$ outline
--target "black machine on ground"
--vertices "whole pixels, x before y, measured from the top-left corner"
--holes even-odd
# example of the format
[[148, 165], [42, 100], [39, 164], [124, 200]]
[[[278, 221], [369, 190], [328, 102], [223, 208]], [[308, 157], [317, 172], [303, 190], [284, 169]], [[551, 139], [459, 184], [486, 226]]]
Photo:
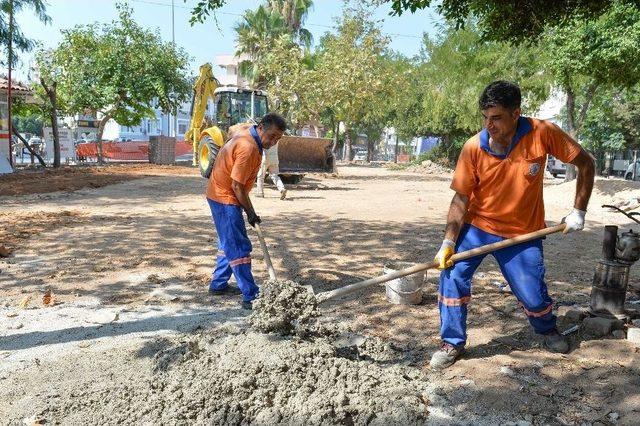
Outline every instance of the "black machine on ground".
[[[618, 226], [609, 225], [604, 228], [603, 249], [603, 256], [596, 266], [593, 281], [590, 306], [590, 313], [594, 315], [625, 320], [629, 319], [629, 314], [624, 308], [629, 278], [630, 266], [640, 259], [640, 233], [631, 230], [618, 234]], [[601, 207], [614, 209], [640, 225], [640, 212], [628, 213], [615, 206], [605, 205]]]

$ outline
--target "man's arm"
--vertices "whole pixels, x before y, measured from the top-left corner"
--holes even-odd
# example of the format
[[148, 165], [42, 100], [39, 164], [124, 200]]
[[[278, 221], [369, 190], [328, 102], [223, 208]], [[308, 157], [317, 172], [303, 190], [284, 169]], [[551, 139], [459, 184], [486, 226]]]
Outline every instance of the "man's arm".
[[582, 149], [578, 155], [570, 162], [577, 167], [578, 171], [576, 190], [576, 194], [574, 204], [574, 208], [578, 209], [585, 212], [592, 192], [594, 182], [595, 170], [595, 163], [591, 156], [583, 149]]
[[251, 226], [253, 226], [257, 223], [261, 223], [261, 219], [257, 215], [253, 207], [250, 199], [245, 189], [244, 185], [234, 180], [232, 180], [231, 186], [234, 193], [247, 215], [247, 218]]
[[443, 269], [451, 267], [454, 263], [449, 259], [455, 252], [455, 248], [456, 242], [463, 224], [468, 205], [469, 199], [466, 195], [456, 192], [451, 202], [447, 218], [447, 223], [445, 233], [445, 237], [439, 250], [434, 259], [439, 264], [438, 268]]
[[593, 187], [595, 172], [595, 163], [591, 156], [582, 148], [579, 153], [570, 163], [574, 165], [578, 168], [578, 174], [576, 186], [576, 194], [574, 202], [574, 208], [568, 215], [563, 218], [562, 222], [566, 224], [565, 228], [563, 232], [566, 234], [573, 231], [582, 230], [584, 226], [586, 211], [588, 203]]
[[445, 231], [445, 238], [455, 242], [457, 239], [463, 224], [469, 201], [469, 197], [465, 195], [456, 192], [451, 202], [447, 218], [447, 223]]

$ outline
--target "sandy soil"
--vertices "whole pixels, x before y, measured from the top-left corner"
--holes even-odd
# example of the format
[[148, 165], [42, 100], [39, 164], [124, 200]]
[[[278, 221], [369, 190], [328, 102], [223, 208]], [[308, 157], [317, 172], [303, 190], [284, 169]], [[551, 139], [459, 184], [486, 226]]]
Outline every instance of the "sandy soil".
[[[58, 169], [49, 168], [44, 170], [34, 169], [24, 169], [11, 174], [0, 175], [0, 196], [7, 195], [20, 195], [61, 191], [71, 191], [87, 187], [96, 188], [129, 180], [153, 176], [171, 175], [176, 174], [176, 167], [155, 165], [144, 163], [132, 163], [130, 164], [113, 164], [101, 166], [64, 166]], [[180, 173], [197, 175], [197, 169], [185, 167]]]
[[[64, 424], [64, 416], [50, 406], [58, 401], [54, 395], [69, 395], [79, 388], [106, 391], [137, 380], [148, 380], [160, 362], [156, 355], [197, 333], [210, 332], [235, 334], [246, 327], [246, 313], [238, 308], [239, 296], [209, 297], [205, 291], [214, 261], [216, 237], [203, 194], [205, 183], [191, 168], [119, 167], [120, 183], [97, 188], [84, 184], [56, 192], [33, 190], [28, 195], [0, 197], [0, 235], [13, 250], [13, 256], [0, 260], [0, 419], [15, 422], [55, 413]], [[501, 287], [504, 282], [494, 261], [488, 257], [476, 275], [469, 315], [469, 343], [467, 356], [446, 372], [423, 371], [430, 423], [613, 424], [636, 424], [640, 413], [640, 354], [629, 342], [612, 338], [594, 339], [579, 332], [571, 335], [573, 351], [567, 355], [553, 355], [542, 350], [512, 295]], [[266, 199], [254, 198], [278, 277], [313, 286], [315, 291], [324, 291], [380, 274], [385, 262], [430, 260], [441, 242], [445, 216], [451, 196], [448, 174], [427, 175], [376, 167], [341, 167], [337, 176], [310, 176], [290, 189], [288, 200], [280, 201], [276, 190], [267, 190]], [[437, 273], [428, 272], [424, 302], [418, 306], [396, 306], [386, 303], [383, 286], [322, 305], [324, 320], [351, 326], [356, 333], [377, 337], [399, 349], [406, 365], [419, 372], [439, 343], [436, 298]], [[597, 181], [585, 231], [566, 236], [552, 235], [545, 242], [547, 277], [551, 294], [559, 308], [588, 306], [594, 263], [600, 256], [602, 224], [632, 225], [623, 216], [606, 212], [598, 205], [624, 200], [640, 193], [639, 184], [616, 180]], [[555, 223], [571, 209], [575, 184], [549, 181], [545, 190], [548, 222]], [[260, 282], [268, 276], [254, 231], [248, 230], [255, 247], [253, 269]], [[640, 266], [632, 267], [630, 300], [640, 300]], [[46, 290], [53, 291], [55, 305], [44, 308], [41, 298]], [[574, 324], [562, 316], [559, 323], [563, 330]], [[7, 191], [4, 179], [0, 184], [1, 194]], [[27, 220], [34, 220], [35, 227], [24, 227]], [[27, 299], [26, 309], [18, 308]]]

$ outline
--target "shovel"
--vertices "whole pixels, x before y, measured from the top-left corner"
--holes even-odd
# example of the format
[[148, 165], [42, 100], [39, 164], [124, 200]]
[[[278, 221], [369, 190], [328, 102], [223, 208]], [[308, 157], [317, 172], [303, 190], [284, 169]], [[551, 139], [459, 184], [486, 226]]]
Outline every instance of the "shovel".
[[[384, 283], [402, 277], [427, 270], [437, 268], [438, 262], [434, 262], [427, 263], [420, 263], [408, 268], [349, 285], [333, 290], [319, 293], [315, 295], [317, 302], [321, 303], [374, 285]], [[561, 224], [515, 237], [454, 254], [450, 259], [456, 262], [492, 252], [521, 243], [541, 238], [547, 235], [563, 231], [566, 225], [562, 222]], [[310, 286], [304, 286], [310, 288]]]
[[263, 253], [264, 259], [267, 266], [269, 276], [271, 280], [276, 280], [276, 275], [271, 260], [265, 240], [260, 227], [260, 224], [256, 223], [255, 226]]

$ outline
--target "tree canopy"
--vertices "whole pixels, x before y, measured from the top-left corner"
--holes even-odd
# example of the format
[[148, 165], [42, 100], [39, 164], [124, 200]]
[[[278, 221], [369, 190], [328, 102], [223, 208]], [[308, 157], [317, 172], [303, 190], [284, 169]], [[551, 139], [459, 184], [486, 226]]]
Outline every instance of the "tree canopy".
[[144, 118], [155, 116], [154, 108], [158, 107], [165, 112], [175, 111], [180, 104], [188, 99], [191, 89], [189, 79], [189, 58], [185, 51], [170, 43], [163, 42], [159, 34], [143, 28], [131, 19], [131, 9], [124, 4], [118, 4], [119, 19], [108, 24], [79, 26], [63, 32], [63, 40], [55, 52], [55, 63], [60, 68], [58, 88], [65, 96], [69, 113], [82, 113], [86, 110], [99, 113], [102, 117], [98, 131], [99, 143], [105, 123], [112, 118], [122, 125], [136, 125]]
[[[325, 35], [313, 52], [304, 51], [288, 31], [271, 31], [269, 46], [253, 64], [263, 73], [265, 85], [280, 109], [295, 124], [311, 119], [321, 121], [336, 134], [340, 121], [350, 133], [365, 133], [376, 139], [384, 127], [394, 127], [399, 136], [406, 139], [419, 135], [432, 135], [441, 137], [440, 154], [455, 159], [462, 143], [482, 126], [476, 100], [486, 84], [498, 79], [510, 80], [519, 84], [523, 92], [523, 113], [534, 114], [553, 88], [561, 90], [566, 96], [564, 127], [576, 138], [588, 137], [601, 142], [606, 131], [613, 135], [603, 146], [623, 148], [636, 144], [631, 128], [634, 124], [635, 88], [640, 78], [640, 59], [636, 53], [640, 41], [640, 0], [573, 0], [517, 2], [478, 0], [370, 0], [365, 2], [375, 6], [388, 5], [393, 15], [433, 6], [445, 17], [435, 36], [424, 36], [422, 52], [414, 58], [406, 58], [387, 48], [388, 39], [379, 30], [379, 25], [371, 20], [369, 11], [361, 7], [359, 12], [349, 9], [338, 22], [334, 32]], [[225, 1], [201, 1], [201, 7], [219, 6]], [[278, 28], [282, 26], [284, 12], [278, 12]], [[287, 0], [273, 0], [266, 3], [283, 5]], [[290, 0], [289, 7], [299, 1]]]
[[308, 50], [312, 42], [311, 33], [302, 26], [309, 8], [313, 5], [312, 0], [268, 0], [254, 10], [245, 10], [241, 20], [233, 27], [236, 34], [236, 56], [246, 55], [249, 59], [240, 64], [240, 72], [249, 79], [254, 87], [262, 87], [266, 85], [265, 77], [261, 71], [266, 67], [265, 60], [267, 55], [274, 57], [270, 52], [275, 46], [277, 40], [282, 39], [279, 43], [296, 44], [301, 46]]
[[[439, 2], [432, 0], [374, 0], [376, 4], [391, 3], [392, 14], [400, 15], [407, 11], [413, 12], [435, 5], [439, 13], [448, 20], [455, 23], [458, 28], [463, 27], [470, 17], [476, 18], [484, 38], [489, 40], [504, 41], [508, 40], [522, 42], [529, 42], [536, 39], [544, 33], [546, 26], [556, 26], [575, 19], [589, 20], [596, 19], [605, 13], [612, 7], [616, 0], [531, 0], [518, 2], [498, 0], [443, 0]], [[638, 4], [637, 0], [627, 0], [629, 4]]]
[[[597, 19], [608, 11], [618, 0], [532, 0], [516, 2], [512, 1], [495, 0], [369, 0], [367, 2], [376, 5], [390, 5], [390, 14], [399, 15], [435, 6], [438, 12], [447, 20], [454, 23], [457, 28], [462, 28], [469, 18], [473, 17], [478, 20], [478, 27], [485, 39], [499, 41], [529, 42], [538, 38], [543, 34], [547, 26], [557, 26], [575, 19], [590, 20]], [[204, 22], [209, 15], [226, 4], [228, 0], [199, 0], [192, 11], [191, 23]], [[626, 5], [639, 6], [639, 0], [625, 0]]]
[[[41, 22], [46, 24], [52, 21], [46, 12], [46, 2], [42, 0], [0, 0], [0, 45], [3, 51], [8, 46], [10, 38], [15, 50], [23, 52], [32, 50], [34, 46], [34, 41], [26, 37], [15, 21], [15, 14], [20, 12], [28, 8], [33, 10], [36, 16]], [[14, 15], [12, 26], [11, 37], [10, 36], [10, 24], [9, 20], [10, 12]], [[0, 64], [6, 65], [6, 62], [0, 60]]]

